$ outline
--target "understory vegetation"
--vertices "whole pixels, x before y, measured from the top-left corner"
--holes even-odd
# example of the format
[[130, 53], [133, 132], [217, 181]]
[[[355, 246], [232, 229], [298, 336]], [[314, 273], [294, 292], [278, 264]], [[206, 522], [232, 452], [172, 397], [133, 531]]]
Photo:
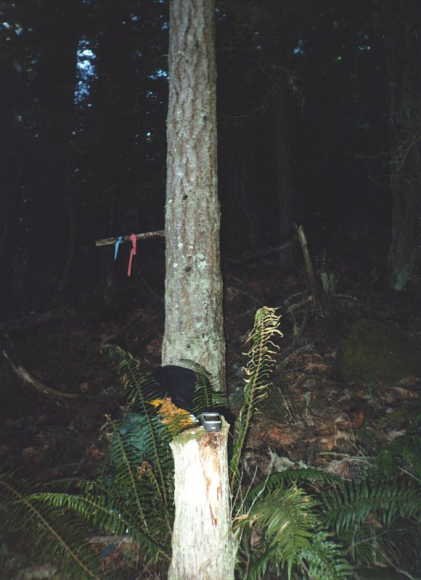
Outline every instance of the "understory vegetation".
[[[280, 318], [274, 309], [262, 308], [256, 312], [254, 327], [248, 335], [242, 404], [233, 429], [230, 469], [233, 500], [233, 527], [239, 543], [238, 572], [240, 578], [314, 578], [322, 580], [357, 577], [362, 568], [386, 566], [399, 570], [402, 561], [411, 558], [415, 563], [420, 533], [421, 497], [421, 461], [416, 432], [421, 420], [403, 437], [396, 439], [357, 477], [349, 481], [316, 468], [268, 469], [266, 477], [243, 472], [242, 460], [249, 431], [262, 403], [268, 395], [273, 369], [279, 358]], [[153, 380], [134, 357], [119, 347], [107, 347], [107, 351], [117, 368], [126, 394], [126, 405], [120, 421], [109, 421], [104, 429], [108, 442], [108, 450], [100, 474], [93, 480], [64, 480], [36, 489], [8, 475], [0, 480], [2, 518], [11, 537], [26, 538], [34, 560], [53, 563], [51, 578], [124, 578], [142, 570], [142, 577], [165, 577], [171, 555], [171, 534], [173, 518], [173, 464], [169, 444], [171, 437], [186, 427], [186, 415], [175, 407], [163, 408], [150, 403], [156, 399]], [[217, 406], [222, 402], [215, 396], [206, 372], [196, 369], [199, 378], [196, 395], [197, 408]], [[416, 578], [406, 569], [405, 577]]]

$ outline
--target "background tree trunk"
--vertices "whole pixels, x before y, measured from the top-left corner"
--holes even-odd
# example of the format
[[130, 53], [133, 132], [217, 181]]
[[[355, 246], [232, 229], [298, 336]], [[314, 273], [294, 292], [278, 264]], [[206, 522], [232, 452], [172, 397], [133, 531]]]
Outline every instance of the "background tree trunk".
[[231, 518], [227, 452], [228, 425], [224, 420], [222, 430], [217, 433], [207, 433], [201, 428], [182, 433], [171, 442], [175, 466], [175, 518], [172, 542], [173, 555], [169, 573], [169, 580], [233, 580], [236, 555], [235, 544], [231, 529]]
[[216, 86], [216, 72], [214, 48], [214, 0], [172, 0], [170, 5], [169, 88], [169, 105], [167, 121], [167, 165], [166, 240], [165, 326], [162, 356], [163, 364], [185, 364], [188, 359], [203, 366], [215, 379], [215, 388], [224, 389], [225, 345], [223, 332], [222, 281], [220, 266], [220, 214], [217, 190]]
[[392, 196], [392, 217], [391, 240], [388, 257], [389, 282], [393, 289], [399, 291], [406, 288], [416, 267], [418, 224], [421, 206], [418, 193], [421, 181], [421, 159], [419, 141], [420, 125], [420, 103], [421, 87], [417, 73], [414, 68], [415, 62], [412, 55], [419, 53], [419, 40], [413, 26], [415, 4], [399, 3], [400, 19], [394, 18], [395, 3], [388, 2], [383, 5], [383, 20], [386, 31], [384, 35], [387, 72], [389, 79], [389, 140], [390, 188]]
[[[274, 100], [274, 110], [273, 114], [275, 119], [274, 127], [275, 131], [276, 171], [277, 186], [279, 201], [279, 240], [281, 244], [290, 237], [293, 231], [292, 216], [292, 192], [291, 159], [289, 139], [290, 135], [289, 127], [288, 94], [287, 79], [284, 74], [279, 81], [279, 89]], [[283, 273], [292, 267], [293, 261], [293, 245], [291, 244], [280, 252], [280, 265], [281, 273]]]

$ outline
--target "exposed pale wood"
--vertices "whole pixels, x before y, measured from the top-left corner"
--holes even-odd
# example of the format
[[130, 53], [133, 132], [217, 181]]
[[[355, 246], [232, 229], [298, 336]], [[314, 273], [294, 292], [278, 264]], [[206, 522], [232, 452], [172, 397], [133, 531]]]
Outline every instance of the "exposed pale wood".
[[169, 580], [232, 580], [234, 576], [236, 546], [231, 527], [230, 491], [229, 486], [227, 451], [228, 425], [224, 420], [221, 432], [215, 433], [206, 433], [202, 427], [191, 429], [180, 434], [171, 443], [175, 466], [175, 518], [172, 542], [172, 558], [169, 574]]

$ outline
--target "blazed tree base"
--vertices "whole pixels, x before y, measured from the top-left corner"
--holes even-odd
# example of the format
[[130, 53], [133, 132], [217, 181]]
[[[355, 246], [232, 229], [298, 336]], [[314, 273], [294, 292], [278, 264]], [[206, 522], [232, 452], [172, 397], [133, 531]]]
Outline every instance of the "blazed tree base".
[[201, 428], [190, 429], [176, 437], [171, 444], [175, 465], [175, 518], [172, 542], [173, 555], [169, 572], [169, 580], [234, 580], [234, 571], [236, 551], [231, 525], [230, 495], [227, 456], [227, 441], [229, 426], [224, 420], [221, 432], [215, 433], [207, 433]]

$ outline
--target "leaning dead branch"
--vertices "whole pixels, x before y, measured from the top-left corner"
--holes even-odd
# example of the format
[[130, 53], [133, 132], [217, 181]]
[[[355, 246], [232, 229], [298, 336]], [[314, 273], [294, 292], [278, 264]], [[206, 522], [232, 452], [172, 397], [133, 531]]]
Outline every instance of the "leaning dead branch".
[[80, 395], [76, 393], [65, 393], [48, 386], [35, 377], [26, 369], [21, 365], [13, 362], [7, 352], [3, 349], [2, 353], [13, 371], [23, 383], [30, 385], [42, 394], [50, 397], [72, 399], [78, 398]]

